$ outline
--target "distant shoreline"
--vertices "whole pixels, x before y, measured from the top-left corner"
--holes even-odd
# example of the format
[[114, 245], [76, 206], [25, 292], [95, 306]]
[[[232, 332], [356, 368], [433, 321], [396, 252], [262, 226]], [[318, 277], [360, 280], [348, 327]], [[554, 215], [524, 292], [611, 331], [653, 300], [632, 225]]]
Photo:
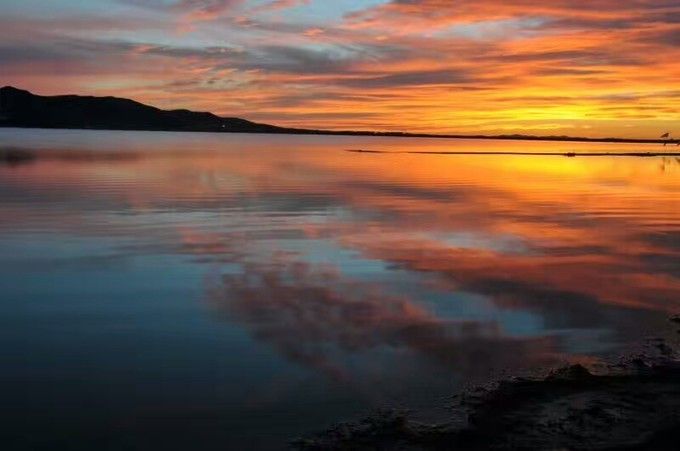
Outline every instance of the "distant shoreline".
[[391, 151], [356, 149], [345, 149], [345, 151], [355, 153], [384, 154], [405, 154], [428, 155], [489, 156], [552, 156], [575, 157], [680, 157], [680, 151], [676, 152], [536, 152], [514, 151], [431, 151], [423, 150]]
[[125, 98], [81, 96], [75, 95], [47, 96], [36, 95], [28, 91], [8, 86], [0, 88], [0, 128], [132, 131], [151, 131], [272, 134], [338, 136], [355, 136], [448, 139], [533, 141], [648, 144], [662, 144], [680, 145], [680, 139], [643, 139], [610, 137], [598, 138], [563, 136], [539, 136], [516, 133], [504, 135], [446, 133], [442, 134], [402, 132], [316, 129], [286, 127], [254, 122], [236, 117], [221, 117], [209, 112], [198, 112], [187, 110], [164, 110]]
[[641, 144], [652, 144], [674, 146], [680, 145], [680, 140], [643, 139], [629, 138], [596, 138], [561, 136], [502, 135], [476, 135], [454, 134], [439, 134], [395, 132], [347, 131], [320, 130], [310, 129], [283, 129], [279, 131], [196, 130], [179, 129], [131, 128], [68, 127], [26, 126], [0, 124], [0, 129], [14, 128], [19, 129], [66, 130], [108, 131], [171, 132], [200, 133], [237, 134], [301, 135], [340, 136], [415, 138], [471, 140], [531, 141], [602, 143]]

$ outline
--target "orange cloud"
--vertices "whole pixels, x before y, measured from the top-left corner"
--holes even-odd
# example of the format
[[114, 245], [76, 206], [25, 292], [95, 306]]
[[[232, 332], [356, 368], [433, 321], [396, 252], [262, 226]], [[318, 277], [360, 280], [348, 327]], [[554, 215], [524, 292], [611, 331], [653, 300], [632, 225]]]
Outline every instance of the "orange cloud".
[[[315, 4], [286, 1], [254, 4], [246, 0], [218, 1], [181, 1], [166, 7], [144, 2], [156, 14], [136, 17], [90, 18], [88, 27], [67, 27], [63, 19], [47, 23], [24, 17], [2, 21], [0, 53], [5, 81], [48, 94], [68, 88], [74, 92], [125, 96], [171, 108], [186, 107], [283, 125], [341, 129], [405, 130], [426, 132], [566, 134], [590, 136], [654, 137], [677, 126], [680, 95], [679, 6], [668, 0], [594, 1], [503, 2], [495, 0], [450, 2], [435, 0], [392, 1], [378, 6], [361, 8], [328, 18], [297, 17]], [[158, 37], [174, 30], [178, 21], [190, 23], [190, 33], [170, 40]], [[267, 13], [277, 9], [276, 18]]]

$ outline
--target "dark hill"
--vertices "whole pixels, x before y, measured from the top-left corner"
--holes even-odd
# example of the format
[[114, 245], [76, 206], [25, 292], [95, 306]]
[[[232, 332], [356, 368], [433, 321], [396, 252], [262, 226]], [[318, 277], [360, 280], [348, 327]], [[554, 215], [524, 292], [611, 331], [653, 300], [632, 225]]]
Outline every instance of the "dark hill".
[[184, 131], [214, 131], [273, 133], [293, 132], [295, 130], [257, 123], [237, 118], [223, 118], [207, 112], [194, 112], [187, 110], [176, 110], [168, 111], [149, 106], [127, 99], [111, 97], [94, 97], [70, 95], [58, 96], [40, 96], [12, 87], [2, 87], [0, 91], [0, 126], [12, 127], [61, 128]]
[[592, 138], [561, 136], [503, 135], [481, 135], [439, 134], [340, 130], [336, 131], [280, 127], [252, 122], [244, 119], [229, 117], [220, 117], [208, 112], [195, 112], [184, 109], [180, 110], [163, 110], [128, 99], [112, 97], [97, 97], [70, 95], [54, 96], [43, 96], [35, 95], [27, 91], [7, 86], [0, 89], [0, 127], [88, 129], [213, 132], [269, 133], [334, 135], [474, 139], [528, 140], [582, 142], [650, 143], [680, 146], [680, 140], [603, 138]]

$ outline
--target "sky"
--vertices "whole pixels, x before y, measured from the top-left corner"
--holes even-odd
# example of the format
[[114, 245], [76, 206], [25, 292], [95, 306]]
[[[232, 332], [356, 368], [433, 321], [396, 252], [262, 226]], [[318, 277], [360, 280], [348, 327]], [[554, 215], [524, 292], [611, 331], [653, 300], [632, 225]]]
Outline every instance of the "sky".
[[12, 85], [45, 95], [67, 94], [112, 95], [130, 98], [163, 108], [188, 108], [285, 126], [339, 129], [453, 133], [520, 133], [601, 137], [609, 136], [655, 138], [670, 130], [680, 136], [680, 3], [676, 0], [411, 0], [21, 0], [0, 0], [0, 85]]

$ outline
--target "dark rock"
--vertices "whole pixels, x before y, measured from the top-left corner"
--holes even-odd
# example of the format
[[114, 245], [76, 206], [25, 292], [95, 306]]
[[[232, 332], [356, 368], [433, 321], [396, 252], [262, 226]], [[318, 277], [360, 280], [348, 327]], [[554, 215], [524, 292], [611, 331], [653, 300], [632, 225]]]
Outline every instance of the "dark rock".
[[[451, 423], [437, 426], [422, 426], [402, 414], [396, 416], [387, 414], [354, 424], [345, 424], [294, 445], [299, 449], [313, 450], [443, 450], [454, 449], [479, 450], [556, 449], [613, 450], [677, 449], [677, 432], [680, 428], [680, 363], [672, 357], [676, 354], [673, 345], [656, 338], [653, 343], [662, 346], [662, 358], [645, 355], [627, 358], [620, 364], [610, 366], [611, 372], [594, 374], [582, 365], [574, 365], [555, 370], [544, 378], [526, 379], [518, 378], [501, 381], [493, 388], [474, 389], [458, 398], [461, 405], [453, 407]], [[452, 418], [457, 414], [467, 418]]]
[[546, 379], [549, 380], [568, 380], [572, 381], [585, 380], [590, 380], [593, 376], [590, 371], [580, 364], [574, 365], [552, 371]]

